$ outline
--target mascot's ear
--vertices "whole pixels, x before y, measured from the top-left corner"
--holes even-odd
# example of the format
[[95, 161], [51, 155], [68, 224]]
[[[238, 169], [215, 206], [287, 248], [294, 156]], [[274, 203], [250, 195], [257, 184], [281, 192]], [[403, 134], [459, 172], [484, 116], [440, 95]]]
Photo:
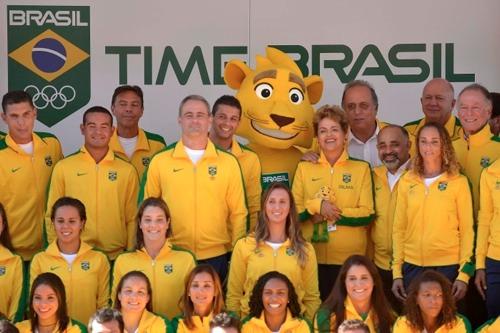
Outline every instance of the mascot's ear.
[[243, 81], [246, 77], [248, 75], [252, 72], [250, 68], [241, 60], [231, 60], [226, 66], [224, 70], [224, 80], [227, 85], [231, 88], [236, 90], [239, 89]]
[[311, 104], [316, 104], [321, 99], [323, 90], [323, 81], [320, 76], [314, 75], [313, 75], [308, 77], [307, 76], [304, 80], [307, 88], [307, 91], [309, 98]]

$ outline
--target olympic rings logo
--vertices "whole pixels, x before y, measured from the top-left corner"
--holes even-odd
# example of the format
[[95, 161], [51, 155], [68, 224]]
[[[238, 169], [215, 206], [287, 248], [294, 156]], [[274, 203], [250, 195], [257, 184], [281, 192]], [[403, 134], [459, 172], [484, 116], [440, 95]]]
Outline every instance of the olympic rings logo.
[[64, 108], [69, 103], [75, 99], [76, 95], [76, 91], [72, 86], [66, 85], [59, 90], [55, 87], [51, 85], [47, 85], [40, 91], [38, 87], [34, 85], [30, 85], [25, 87], [24, 91], [31, 94], [32, 96], [33, 103], [37, 109], [42, 110], [50, 105], [53, 109], [60, 110]]

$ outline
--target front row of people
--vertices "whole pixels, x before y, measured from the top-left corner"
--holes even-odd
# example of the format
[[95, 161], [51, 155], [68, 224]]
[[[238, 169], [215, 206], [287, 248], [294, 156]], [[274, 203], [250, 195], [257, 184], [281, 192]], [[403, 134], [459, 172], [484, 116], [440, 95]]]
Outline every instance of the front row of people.
[[[329, 296], [316, 313], [313, 324], [303, 317], [295, 288], [286, 276], [276, 271], [267, 272], [258, 278], [250, 294], [248, 316], [242, 320], [241, 332], [283, 332], [298, 333], [321, 332], [393, 332], [397, 333], [416, 332], [472, 332], [468, 319], [457, 313], [450, 281], [438, 271], [428, 270], [416, 277], [409, 286], [405, 315], [396, 319], [385, 297], [378, 272], [374, 264], [365, 256], [353, 255], [342, 265], [339, 275]], [[221, 285], [217, 274], [211, 266], [203, 263], [192, 270], [185, 282], [184, 294], [179, 303], [183, 313], [171, 321], [154, 313], [152, 304], [153, 294], [148, 276], [139, 271], [132, 271], [125, 274], [118, 283], [114, 307], [118, 312], [111, 310], [100, 310], [89, 319], [89, 332], [159, 332], [240, 332], [239, 322], [233, 313], [225, 313]], [[76, 333], [87, 332], [87, 328], [69, 316], [65, 289], [61, 279], [54, 273], [47, 272], [39, 275], [33, 280], [29, 301], [29, 319], [15, 324], [20, 333], [28, 332], [49, 333], [55, 332]], [[476, 332], [493, 332], [500, 324], [500, 319], [482, 325]], [[358, 327], [360, 330], [350, 330], [346, 327]], [[351, 323], [362, 323], [357, 326]]]

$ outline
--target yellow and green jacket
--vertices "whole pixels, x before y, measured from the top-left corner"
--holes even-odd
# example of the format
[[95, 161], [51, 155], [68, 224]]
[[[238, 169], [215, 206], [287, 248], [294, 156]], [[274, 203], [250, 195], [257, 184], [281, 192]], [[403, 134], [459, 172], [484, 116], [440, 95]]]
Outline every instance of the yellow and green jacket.
[[[408, 131], [411, 144], [410, 150], [410, 154], [412, 157], [416, 156], [417, 149], [416, 136], [418, 131], [425, 123], [425, 118], [421, 118], [421, 119], [410, 122], [402, 126]], [[462, 128], [461, 124], [459, 120], [455, 115], [451, 115], [444, 127], [445, 127], [449, 134], [452, 141], [458, 140], [462, 134]]]
[[52, 242], [55, 238], [55, 234], [50, 217], [51, 208], [57, 199], [63, 196], [70, 196], [80, 200], [85, 204], [87, 215], [87, 220], [81, 236], [82, 240], [103, 251], [113, 260], [120, 253], [127, 249], [132, 249], [135, 243], [136, 223], [135, 218], [137, 207], [138, 179], [137, 172], [133, 166], [115, 155], [110, 148], [105, 156], [97, 165], [84, 146], [79, 151], [67, 157], [59, 162], [54, 169], [48, 191], [47, 210], [45, 220], [45, 228], [48, 242]]
[[306, 243], [306, 247], [308, 258], [305, 267], [299, 265], [297, 256], [292, 248], [289, 239], [278, 249], [275, 252], [272, 247], [264, 242], [262, 242], [257, 249], [254, 236], [248, 236], [239, 240], [234, 247], [231, 259], [228, 281], [227, 299], [226, 302], [227, 309], [234, 312], [242, 317], [247, 316], [249, 312], [249, 301], [251, 292], [256, 282], [260, 276], [270, 271], [277, 271], [286, 275], [294, 285], [302, 311], [306, 317], [312, 319], [320, 304], [318, 285], [317, 268], [317, 263], [314, 250], [310, 243]]
[[233, 155], [217, 148], [209, 140], [204, 154], [195, 166], [189, 158], [181, 141], [171, 145], [154, 156], [143, 180], [139, 201], [149, 197], [162, 197], [169, 207], [171, 215], [171, 225], [173, 232], [172, 243], [193, 252], [198, 260], [219, 256], [227, 253], [237, 240], [245, 235], [247, 223], [247, 210], [245, 202], [244, 184], [238, 161]]
[[480, 187], [480, 208], [478, 216], [478, 224], [476, 246], [476, 269], [485, 269], [485, 258], [488, 257], [495, 260], [500, 260], [500, 160], [498, 160], [489, 167], [484, 170], [481, 176]]
[[[303, 318], [293, 318], [289, 310], [287, 310], [287, 315], [285, 321], [280, 328], [279, 332], [294, 333], [312, 333], [311, 327], [307, 320]], [[259, 318], [255, 317], [250, 317], [243, 320], [242, 329], [241, 327], [242, 333], [273, 333], [268, 327], [265, 321], [264, 313], [263, 312]]]
[[427, 189], [422, 178], [412, 171], [408, 171], [399, 181], [396, 207], [393, 226], [393, 278], [402, 278], [402, 266], [403, 262], [426, 267], [430, 266], [459, 265], [459, 273], [457, 279], [467, 283], [469, 279], [474, 273], [474, 264], [472, 260], [474, 241], [473, 216], [472, 201], [467, 177], [459, 174], [455, 175], [444, 173], [433, 183]]
[[[302, 222], [301, 228], [305, 237], [312, 240], [319, 264], [330, 264], [341, 265], [351, 255], [356, 254], [365, 255], [366, 251], [368, 234], [367, 235], [368, 226], [374, 218], [373, 182], [370, 168], [367, 162], [350, 158], [345, 151], [332, 167], [321, 152], [318, 163], [300, 162], [297, 169], [292, 189], [296, 204]], [[319, 196], [320, 190], [326, 188], [334, 194], [336, 206], [342, 210], [341, 218], [336, 223], [336, 231], [328, 232], [326, 228], [326, 223], [313, 225], [309, 219], [312, 215], [320, 213], [321, 205], [323, 199]]]
[[234, 139], [231, 148], [231, 153], [237, 158], [240, 165], [245, 185], [245, 192], [250, 224], [248, 230], [253, 230], [256, 224], [260, 207], [261, 194], [262, 190], [261, 183], [261, 165], [258, 156], [251, 150], [245, 146], [240, 144]]
[[113, 271], [112, 300], [115, 300], [116, 288], [121, 278], [127, 273], [134, 270], [138, 270], [147, 275], [150, 281], [153, 292], [153, 298], [152, 303], [154, 312], [167, 317], [171, 318], [179, 312], [178, 302], [183, 293], [185, 278], [197, 264], [192, 254], [173, 245], [167, 240], [155, 259], [152, 259], [144, 247], [136, 251], [124, 253], [118, 256], [114, 264]]
[[[347, 296], [344, 302], [345, 308], [345, 320], [351, 320], [355, 319], [363, 321], [369, 328], [370, 332], [374, 333], [378, 332], [378, 328], [376, 315], [373, 309], [371, 309], [366, 316], [360, 315], [356, 310], [349, 296]], [[328, 310], [324, 308], [320, 308], [316, 314], [313, 326], [313, 332], [325, 333], [328, 332], [335, 332], [336, 320], [335, 313]]]
[[496, 333], [500, 332], [500, 317], [498, 317], [487, 321], [476, 330], [475, 333]]
[[150, 162], [153, 155], [163, 149], [166, 145], [164, 139], [160, 135], [152, 133], [139, 129], [137, 144], [134, 152], [130, 159], [129, 159], [119, 141], [116, 129], [114, 132], [109, 143], [110, 148], [121, 158], [131, 163], [136, 169], [140, 179], [141, 179]]
[[394, 186], [393, 190], [391, 191], [387, 175], [387, 167], [382, 165], [373, 169], [373, 175], [375, 195], [375, 202], [376, 218], [370, 229], [371, 242], [373, 246], [373, 259], [375, 264], [380, 268], [384, 270], [391, 270], [392, 250], [392, 241], [393, 221], [396, 204], [397, 191], [399, 180]]
[[[61, 333], [87, 333], [87, 328], [81, 323], [75, 320], [70, 320], [70, 321], [66, 329]], [[30, 320], [25, 320], [14, 325], [18, 328], [18, 329], [20, 333], [34, 333], [38, 332], [37, 330], [33, 331], [31, 329], [31, 325]], [[53, 330], [53, 333], [59, 333], [59, 331], [57, 327]]]
[[30, 286], [39, 274], [47, 272], [54, 273], [60, 277], [65, 287], [68, 310], [68, 314], [73, 318], [81, 322], [87, 322], [97, 309], [108, 306], [109, 304], [110, 276], [110, 264], [108, 259], [104, 253], [94, 250], [86, 242], [81, 242], [80, 248], [74, 261], [70, 266], [61, 254], [55, 241], [50, 244], [46, 250], [38, 253], [34, 256], [30, 266]]
[[475, 217], [479, 208], [479, 183], [482, 170], [490, 165], [500, 157], [500, 137], [491, 135], [489, 123], [487, 124], [477, 133], [472, 135], [467, 138], [466, 139], [462, 130], [461, 135], [457, 140], [453, 141], [453, 147], [454, 147], [458, 162], [460, 163], [463, 173], [468, 177], [472, 184], [472, 194], [474, 205]]
[[[455, 324], [451, 327], [447, 327], [446, 325], [440, 326], [434, 333], [471, 333], [473, 332], [470, 324], [467, 318], [461, 315], [457, 314], [456, 316], [456, 320]], [[393, 333], [422, 333], [413, 327], [408, 321], [405, 316], [400, 316], [396, 321], [393, 327]]]
[[[140, 319], [139, 325], [136, 331], [138, 333], [164, 333], [171, 332], [170, 326], [170, 322], [165, 318], [161, 316], [156, 315], [146, 310], [145, 309]], [[134, 333], [136, 332], [128, 332], [125, 328], [124, 333]]]
[[16, 255], [0, 244], [0, 313], [5, 314], [10, 321], [17, 321], [21, 320], [24, 313], [24, 305], [27, 297], [25, 288], [23, 288], [23, 264], [21, 256]]
[[14, 250], [26, 260], [31, 260], [32, 256], [42, 248], [42, 234], [43, 218], [45, 210], [46, 190], [53, 167], [62, 157], [61, 146], [56, 137], [47, 133], [33, 132], [33, 155], [26, 154], [13, 140], [9, 135], [0, 140], [0, 197], [0, 201], [4, 206], [8, 216], [8, 225]]
[[195, 326], [193, 329], [189, 329], [184, 322], [184, 317], [182, 314], [175, 317], [172, 321], [172, 332], [183, 333], [206, 333], [210, 331], [210, 327], [209, 324], [213, 317], [212, 313], [207, 316], [202, 318], [199, 316], [193, 316], [192, 319]]

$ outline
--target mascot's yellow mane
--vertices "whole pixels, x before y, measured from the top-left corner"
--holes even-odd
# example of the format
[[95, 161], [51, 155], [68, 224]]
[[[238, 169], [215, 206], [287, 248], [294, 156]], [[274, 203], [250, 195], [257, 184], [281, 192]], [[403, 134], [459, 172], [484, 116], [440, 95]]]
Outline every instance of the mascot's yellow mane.
[[[311, 146], [313, 135], [312, 123], [314, 112], [313, 104], [317, 103], [321, 98], [323, 89], [323, 82], [321, 78], [315, 75], [304, 77], [295, 62], [288, 55], [277, 49], [269, 47], [266, 50], [266, 57], [256, 56], [256, 68], [253, 70], [240, 60], [232, 60], [225, 67], [224, 78], [227, 85], [233, 89], [237, 90], [236, 96], [242, 105], [242, 115], [237, 134], [249, 140], [249, 146], [260, 156], [263, 174], [287, 173], [290, 181], [301, 153], [294, 146], [307, 148]], [[271, 157], [275, 161], [268, 161]]]

